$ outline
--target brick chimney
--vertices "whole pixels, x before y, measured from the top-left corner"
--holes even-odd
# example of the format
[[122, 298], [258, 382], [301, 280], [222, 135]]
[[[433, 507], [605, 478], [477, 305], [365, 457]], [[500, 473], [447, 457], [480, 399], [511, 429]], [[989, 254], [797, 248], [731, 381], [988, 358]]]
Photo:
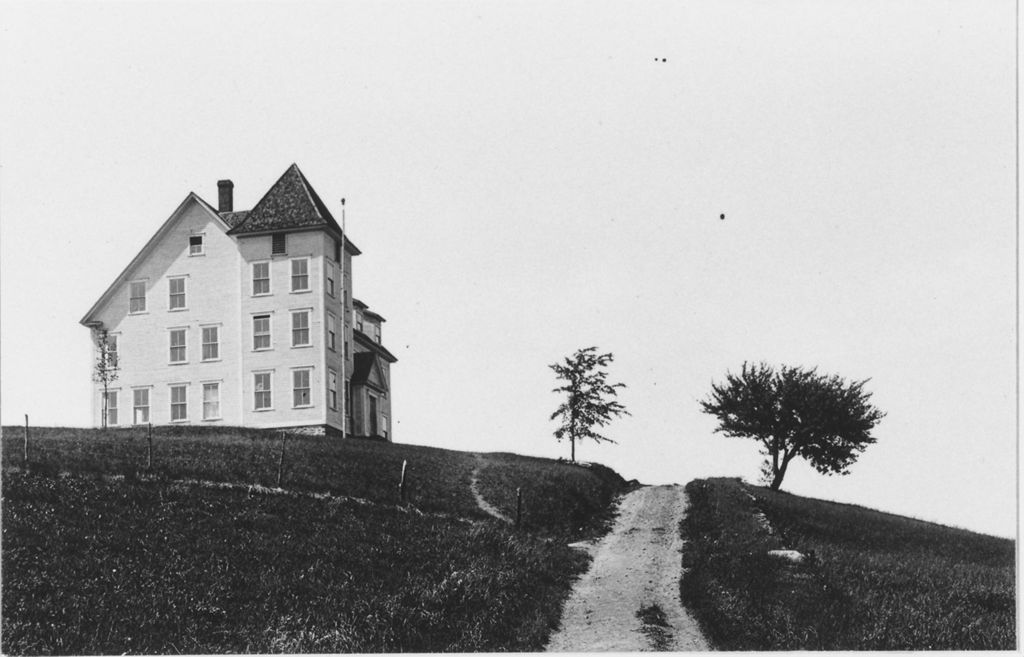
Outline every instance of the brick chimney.
[[218, 208], [219, 212], [233, 212], [233, 184], [231, 180], [218, 180], [219, 198], [219, 204]]

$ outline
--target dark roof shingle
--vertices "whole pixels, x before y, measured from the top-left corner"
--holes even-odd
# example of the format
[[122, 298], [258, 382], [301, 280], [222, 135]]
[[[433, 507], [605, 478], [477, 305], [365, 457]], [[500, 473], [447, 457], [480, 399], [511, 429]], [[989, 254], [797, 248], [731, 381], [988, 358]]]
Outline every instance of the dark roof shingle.
[[[296, 164], [292, 164], [252, 209], [231, 228], [230, 233], [237, 235], [293, 229], [324, 228], [341, 235], [341, 228], [328, 209]], [[360, 250], [346, 237], [346, 244], [349, 250], [357, 254]]]

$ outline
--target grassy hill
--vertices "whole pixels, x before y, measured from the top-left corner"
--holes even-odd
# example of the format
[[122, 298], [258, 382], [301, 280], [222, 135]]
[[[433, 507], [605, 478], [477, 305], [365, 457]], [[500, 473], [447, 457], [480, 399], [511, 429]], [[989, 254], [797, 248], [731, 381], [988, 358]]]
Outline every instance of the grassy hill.
[[[1015, 547], [1012, 541], [850, 505], [805, 498], [750, 485], [734, 479], [695, 480], [686, 487], [692, 504], [682, 528], [688, 542], [684, 556], [683, 598], [717, 648], [731, 650], [904, 650], [1015, 649]], [[792, 548], [809, 557], [797, 565], [768, 555], [769, 550]]]
[[[3, 652], [13, 654], [455, 651], [538, 650], [545, 644], [574, 578], [586, 568], [587, 557], [565, 545], [576, 537], [600, 532], [622, 479], [612, 471], [505, 454], [489, 455], [374, 442], [292, 438], [286, 441], [281, 493], [248, 485], [274, 486], [282, 445], [277, 436], [241, 429], [160, 428], [154, 439], [153, 469], [146, 470], [146, 438], [142, 430], [32, 429], [28, 466], [21, 461], [21, 430], [11, 426], [3, 434]], [[475, 470], [481, 495], [494, 506], [514, 512], [515, 488], [524, 490], [523, 526], [515, 528], [481, 512], [468, 487]], [[403, 461], [408, 461], [408, 504], [400, 503], [397, 487]]]

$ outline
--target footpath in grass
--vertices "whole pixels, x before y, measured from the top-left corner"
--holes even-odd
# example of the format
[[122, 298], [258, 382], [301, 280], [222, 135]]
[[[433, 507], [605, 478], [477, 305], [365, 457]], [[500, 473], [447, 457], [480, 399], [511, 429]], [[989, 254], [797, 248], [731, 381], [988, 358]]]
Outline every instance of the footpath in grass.
[[[744, 484], [734, 479], [693, 480], [686, 488], [692, 505], [682, 528], [685, 537], [683, 599], [717, 649], [735, 650], [913, 650], [1014, 649], [1015, 643], [1014, 542], [859, 507], [794, 496]], [[768, 555], [768, 550], [794, 548], [809, 557], [797, 565]]]

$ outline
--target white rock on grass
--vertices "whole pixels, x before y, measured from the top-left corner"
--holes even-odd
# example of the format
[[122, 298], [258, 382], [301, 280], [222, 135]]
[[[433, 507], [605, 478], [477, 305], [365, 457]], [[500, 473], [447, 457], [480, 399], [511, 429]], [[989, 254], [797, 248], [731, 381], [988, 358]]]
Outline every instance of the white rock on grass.
[[792, 563], [801, 563], [805, 560], [805, 556], [796, 550], [782, 549], [780, 550], [771, 550], [767, 552], [768, 556], [788, 561]]

